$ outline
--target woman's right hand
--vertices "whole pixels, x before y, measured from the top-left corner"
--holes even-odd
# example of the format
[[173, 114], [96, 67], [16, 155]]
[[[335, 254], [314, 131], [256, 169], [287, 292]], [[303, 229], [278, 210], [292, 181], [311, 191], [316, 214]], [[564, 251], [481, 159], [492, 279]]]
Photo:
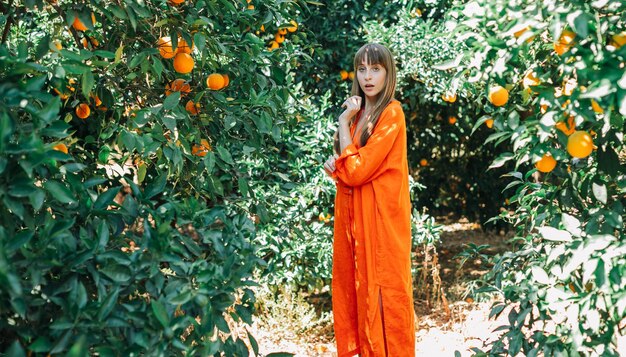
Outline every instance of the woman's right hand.
[[324, 164], [324, 167], [325, 171], [328, 175], [328, 176], [332, 177], [332, 173], [336, 170], [335, 163], [336, 160], [339, 156], [336, 154], [331, 155]]
[[361, 110], [362, 98], [359, 96], [352, 96], [347, 99], [340, 107], [345, 108], [344, 112], [340, 115], [340, 121], [344, 120], [348, 122]]

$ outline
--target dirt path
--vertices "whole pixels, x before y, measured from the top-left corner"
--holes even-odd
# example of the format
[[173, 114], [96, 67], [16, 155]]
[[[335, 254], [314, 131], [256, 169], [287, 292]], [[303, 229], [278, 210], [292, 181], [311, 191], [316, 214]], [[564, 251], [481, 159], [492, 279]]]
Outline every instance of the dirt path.
[[[461, 268], [461, 258], [455, 257], [466, 248], [466, 244], [473, 243], [477, 246], [484, 244], [490, 245], [482, 253], [494, 254], [510, 248], [507, 241], [510, 236], [501, 233], [483, 232], [478, 225], [464, 221], [446, 223], [441, 236], [442, 242], [438, 249], [442, 283], [448, 299], [451, 316], [451, 320], [446, 320], [446, 315], [442, 309], [427, 310], [416, 301], [417, 326], [416, 331], [416, 356], [455, 356], [455, 350], [462, 356], [471, 356], [471, 348], [482, 348], [494, 337], [493, 330], [506, 322], [506, 314], [502, 314], [497, 321], [488, 319], [491, 302], [476, 302], [466, 296], [468, 282], [479, 277], [489, 271], [489, 266], [479, 259], [468, 259]], [[332, 318], [329, 311], [318, 314], [314, 306], [308, 303], [301, 295], [285, 293], [277, 302], [266, 301], [264, 307], [267, 313], [257, 317], [251, 331], [258, 341], [260, 357], [277, 352], [287, 352], [299, 356], [337, 356], [332, 331]], [[317, 296], [317, 303], [328, 307], [328, 295]]]

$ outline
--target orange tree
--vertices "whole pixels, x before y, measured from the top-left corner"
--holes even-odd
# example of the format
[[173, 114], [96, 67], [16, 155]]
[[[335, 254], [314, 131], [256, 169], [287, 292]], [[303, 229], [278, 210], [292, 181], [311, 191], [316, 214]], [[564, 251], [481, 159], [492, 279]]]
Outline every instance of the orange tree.
[[453, 9], [449, 15], [456, 21], [451, 27], [451, 36], [462, 39], [469, 50], [459, 63], [458, 74], [468, 78], [463, 88], [475, 95], [487, 114], [476, 119], [475, 126], [481, 126], [491, 117], [495, 131], [487, 140], [496, 144], [510, 143], [510, 150], [500, 155], [493, 164], [513, 163], [514, 169], [506, 175], [509, 179], [506, 192], [514, 208], [499, 217], [517, 227], [519, 250], [505, 254], [497, 261], [484, 290], [500, 293], [506, 303], [494, 306], [492, 313], [496, 315], [508, 310], [509, 325], [501, 327], [502, 336], [487, 349], [489, 355], [538, 355], [594, 355], [615, 356], [619, 354], [618, 338], [624, 335], [626, 258], [624, 223], [626, 152], [624, 142], [626, 107], [626, 77], [623, 70], [626, 57], [626, 6], [621, 2], [557, 1], [540, 2], [520, 0], [504, 3], [497, 1], [471, 2]]
[[[301, 2], [191, 1], [63, 2], [34, 0], [0, 5], [4, 20], [0, 51], [0, 318], [0, 349], [11, 355], [30, 353], [60, 353], [112, 355], [184, 353], [210, 355], [221, 351], [229, 355], [247, 355], [248, 348], [229, 320], [250, 323], [254, 305], [253, 272], [265, 263], [256, 256], [254, 215], [262, 207], [255, 199], [246, 158], [265, 158], [275, 154], [270, 148], [281, 140], [281, 128], [291, 120], [286, 77], [299, 40], [296, 31], [278, 50], [269, 51], [271, 35], [256, 30], [277, 31], [287, 23], [293, 28]], [[251, 349], [257, 346], [250, 335]]]

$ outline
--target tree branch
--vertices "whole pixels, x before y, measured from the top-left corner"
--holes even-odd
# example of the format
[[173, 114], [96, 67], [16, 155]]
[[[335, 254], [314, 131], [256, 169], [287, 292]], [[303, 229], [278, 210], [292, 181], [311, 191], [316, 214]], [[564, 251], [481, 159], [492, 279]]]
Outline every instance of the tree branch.
[[3, 2], [0, 2], [0, 11], [6, 15], [8, 15], [6, 23], [3, 31], [1, 41], [0, 39], [0, 44], [4, 44], [6, 42], [10, 28], [14, 20], [12, 14], [9, 14], [10, 10], [12, 7], [13, 0], [9, 0], [8, 5], [5, 9]]

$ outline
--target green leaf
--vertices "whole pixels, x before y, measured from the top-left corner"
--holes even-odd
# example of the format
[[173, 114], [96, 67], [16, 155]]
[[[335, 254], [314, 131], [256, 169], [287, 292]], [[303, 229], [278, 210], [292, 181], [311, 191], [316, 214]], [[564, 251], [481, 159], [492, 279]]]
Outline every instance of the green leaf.
[[18, 341], [14, 341], [11, 345], [11, 347], [5, 351], [5, 353], [6, 357], [26, 357], [25, 351], [24, 350], [21, 345]]
[[60, 182], [52, 180], [48, 180], [43, 184], [44, 188], [57, 200], [62, 203], [76, 203], [76, 199], [72, 193], [69, 188]]
[[165, 98], [163, 105], [163, 109], [167, 110], [171, 110], [172, 109], [178, 105], [181, 97], [181, 92], [177, 91], [170, 94], [170, 95]]
[[489, 169], [496, 168], [503, 166], [506, 162], [514, 158], [515, 157], [513, 153], [502, 153], [498, 158], [494, 159], [494, 160], [489, 167]]
[[52, 346], [51, 342], [45, 337], [43, 336], [39, 336], [28, 348], [34, 352], [49, 352]]
[[67, 357], [85, 357], [89, 356], [88, 352], [88, 348], [85, 335], [81, 335], [78, 340], [70, 349], [66, 356]]
[[115, 59], [117, 54], [109, 51], [101, 50], [97, 50], [93, 52], [96, 55], [103, 58], [111, 59]]
[[553, 227], [546, 226], [544, 227], [539, 227], [538, 230], [544, 239], [551, 241], [563, 242], [567, 242], [571, 241], [571, 235], [568, 231], [559, 230]]
[[580, 10], [575, 10], [567, 16], [567, 20], [569, 24], [575, 31], [578, 36], [585, 38], [589, 35], [589, 28], [588, 30], [589, 23], [593, 22], [594, 19], [588, 14], [583, 12]]
[[594, 195], [595, 198], [603, 204], [607, 204], [607, 190], [606, 185], [602, 183], [598, 183], [594, 182], [592, 185], [592, 191]]
[[100, 269], [101, 273], [109, 277], [113, 282], [120, 283], [126, 283], [130, 280], [132, 276], [130, 268], [119, 264], [114, 264], [110, 263]]
[[110, 313], [116, 305], [119, 294], [119, 288], [115, 287], [107, 296], [101, 305], [97, 315], [98, 321], [103, 321]]
[[81, 309], [85, 307], [88, 300], [87, 292], [85, 287], [82, 282], [79, 282], [77, 288], [78, 289], [77, 294], [77, 299], [76, 303], [79, 309]]
[[613, 176], [618, 174], [619, 172], [620, 165], [618, 156], [614, 149], [609, 145], [604, 146], [606, 147], [599, 147], [597, 151], [598, 169], [603, 171], [607, 174]]
[[165, 188], [167, 180], [167, 176], [164, 174], [160, 176], [145, 189], [144, 194], [145, 199], [149, 199], [153, 197], [162, 192]]
[[234, 162], [231, 155], [229, 151], [224, 148], [220, 146], [218, 146], [217, 149], [219, 157], [225, 162], [231, 165], [234, 165]]
[[106, 246], [108, 243], [110, 235], [109, 228], [107, 222], [103, 220], [98, 226], [97, 230], [98, 244], [98, 248], [102, 250], [104, 250]]
[[151, 307], [154, 314], [157, 319], [161, 324], [164, 328], [169, 326], [169, 318], [167, 312], [165, 308], [161, 302], [155, 299], [154, 298], [151, 302]]
[[607, 276], [605, 269], [605, 264], [603, 259], [598, 259], [598, 263], [595, 272], [595, 279], [596, 285], [600, 288], [605, 284]]
[[550, 279], [548, 275], [545, 270], [538, 266], [532, 266], [531, 271], [532, 275], [535, 281], [541, 284], [550, 284]]
[[82, 77], [82, 89], [83, 95], [87, 98], [89, 98], [95, 83], [95, 79], [93, 74], [90, 70], [86, 70], [88, 71], [85, 71]]
[[99, 210], [106, 209], [107, 207], [113, 200], [119, 192], [121, 188], [122, 187], [113, 187], [115, 188], [110, 188], [106, 191], [100, 194], [95, 202], [93, 206], [94, 209]]

